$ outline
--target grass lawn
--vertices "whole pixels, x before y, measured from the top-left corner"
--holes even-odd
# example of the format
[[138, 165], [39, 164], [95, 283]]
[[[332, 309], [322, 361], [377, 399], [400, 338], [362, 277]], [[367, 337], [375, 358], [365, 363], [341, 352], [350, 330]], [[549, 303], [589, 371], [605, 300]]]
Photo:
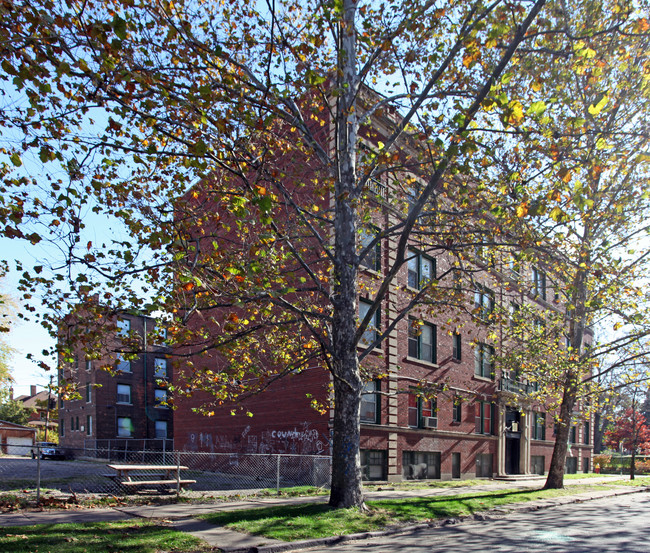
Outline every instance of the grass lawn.
[[2, 529], [3, 536], [0, 540], [0, 553], [168, 553], [215, 551], [210, 546], [191, 535], [176, 531], [159, 522], [126, 520], [128, 521], [73, 524], [40, 525], [19, 527], [7, 527]]
[[211, 524], [226, 526], [234, 530], [286, 541], [332, 536], [384, 529], [396, 524], [431, 520], [436, 518], [465, 516], [504, 505], [576, 494], [596, 490], [602, 490], [604, 485], [595, 486], [579, 485], [559, 490], [523, 490], [485, 492], [421, 498], [403, 498], [391, 500], [368, 501], [369, 512], [360, 512], [356, 509], [332, 510], [326, 504], [306, 505], [295, 505], [222, 512], [200, 516]]

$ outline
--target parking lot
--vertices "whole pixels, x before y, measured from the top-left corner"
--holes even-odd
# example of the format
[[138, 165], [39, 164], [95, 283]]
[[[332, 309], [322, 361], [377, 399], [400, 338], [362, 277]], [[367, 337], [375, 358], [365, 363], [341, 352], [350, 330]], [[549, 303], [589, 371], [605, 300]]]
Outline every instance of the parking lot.
[[[54, 460], [46, 459], [40, 461], [41, 477], [41, 486], [45, 488], [54, 488], [62, 491], [87, 492], [100, 492], [105, 491], [110, 482], [101, 475], [107, 472], [105, 463], [74, 460]], [[0, 458], [0, 490], [4, 491], [25, 488], [32, 488], [36, 485], [38, 460], [27, 457], [4, 456]]]
[[[184, 477], [196, 481], [188, 486], [187, 493], [202, 495], [226, 494], [280, 487], [291, 487], [299, 485], [326, 486], [329, 481], [329, 458], [312, 456], [211, 454], [180, 452], [133, 452], [116, 459], [79, 458], [67, 460], [40, 459], [40, 488], [48, 490], [57, 490], [64, 493], [123, 495], [127, 492], [111, 474], [116, 472], [106, 465], [113, 463], [169, 465], [185, 465], [190, 468], [184, 472]], [[0, 491], [20, 491], [35, 490], [38, 482], [38, 460], [20, 456], [0, 456]]]

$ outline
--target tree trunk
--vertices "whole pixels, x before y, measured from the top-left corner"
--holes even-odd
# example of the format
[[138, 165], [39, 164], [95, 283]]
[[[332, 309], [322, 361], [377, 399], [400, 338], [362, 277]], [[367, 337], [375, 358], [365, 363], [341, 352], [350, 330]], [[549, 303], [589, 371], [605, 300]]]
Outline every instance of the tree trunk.
[[332, 478], [329, 505], [335, 508], [363, 507], [362, 476], [360, 465], [359, 449], [360, 441], [360, 426], [359, 422], [361, 382], [357, 372], [356, 378], [347, 370], [353, 382], [334, 380], [335, 404], [333, 427]]
[[331, 335], [333, 348], [331, 363], [334, 389], [334, 407], [332, 449], [332, 479], [329, 505], [335, 508], [363, 507], [363, 498], [360, 461], [360, 406], [362, 386], [357, 349], [358, 260], [357, 256], [358, 194], [355, 190], [357, 182], [356, 157], [358, 122], [356, 105], [358, 94], [357, 57], [355, 22], [356, 0], [344, 0], [342, 19], [339, 25], [337, 86], [340, 93], [337, 97], [336, 122], [336, 148], [337, 168], [334, 194], [335, 212], [334, 228], [335, 236], [333, 267], [334, 294], [332, 298], [333, 314]]
[[544, 489], [559, 489], [564, 487], [563, 482], [568, 446], [568, 441], [571, 425], [572, 413], [575, 402], [575, 389], [571, 386], [566, 388], [560, 408], [560, 415], [556, 427], [555, 443], [552, 456], [551, 463]]
[[630, 474], [630, 480], [634, 480], [635, 478], [635, 457], [636, 447], [635, 445], [632, 449], [630, 467], [629, 476]]

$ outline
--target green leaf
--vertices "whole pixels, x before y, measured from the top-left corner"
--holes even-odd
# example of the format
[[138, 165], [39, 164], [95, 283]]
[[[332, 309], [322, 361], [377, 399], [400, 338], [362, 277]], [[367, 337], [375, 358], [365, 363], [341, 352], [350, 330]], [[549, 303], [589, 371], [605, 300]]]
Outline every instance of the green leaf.
[[541, 116], [544, 112], [546, 110], [546, 106], [545, 102], [540, 100], [531, 104], [528, 109], [526, 114], [530, 115]]
[[316, 86], [321, 84], [325, 82], [327, 77], [314, 71], [309, 68], [306, 73], [307, 79], [311, 86]]
[[258, 206], [261, 211], [266, 213], [270, 211], [272, 206], [272, 200], [269, 196], [265, 196], [258, 199]]
[[17, 74], [15, 69], [14, 68], [7, 60], [3, 60], [1, 64], [2, 69], [7, 73], [11, 75], [15, 75]]
[[14, 152], [11, 156], [10, 159], [13, 165], [17, 167], [23, 166], [22, 165], [22, 161], [18, 153]]
[[208, 148], [206, 144], [203, 140], [199, 139], [192, 147], [191, 149], [193, 154], [200, 156], [202, 156], [206, 154], [208, 150]]
[[116, 14], [113, 19], [112, 26], [115, 33], [117, 37], [121, 40], [126, 40], [127, 36], [127, 30], [126, 21]]

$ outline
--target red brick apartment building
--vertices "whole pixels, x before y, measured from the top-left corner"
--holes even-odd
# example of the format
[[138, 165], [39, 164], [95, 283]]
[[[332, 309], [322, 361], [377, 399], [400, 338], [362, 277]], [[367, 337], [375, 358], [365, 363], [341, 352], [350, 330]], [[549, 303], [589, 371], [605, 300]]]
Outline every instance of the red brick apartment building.
[[[486, 338], [487, 326], [478, 319], [497, 307], [532, 302], [549, 309], [558, 309], [555, 293], [547, 283], [546, 275], [538, 267], [518, 268], [516, 273], [506, 263], [486, 270], [474, 278], [482, 283], [466, 293], [469, 309], [463, 313], [448, 309], [436, 316], [416, 320], [417, 315], [401, 321], [373, 354], [368, 364], [379, 377], [368, 382], [361, 406], [362, 435], [361, 457], [365, 478], [370, 480], [441, 479], [501, 476], [523, 474], [543, 474], [549, 467], [554, 444], [553, 415], [524, 397], [527, 384], [512, 379], [495, 367], [491, 357], [501, 345]], [[311, 399], [327, 400], [330, 377], [325, 369], [316, 368], [284, 378], [265, 391], [245, 401], [242, 406], [254, 416], [231, 415], [231, 405], [217, 410], [208, 418], [191, 410], [202, 400], [196, 397], [180, 401], [175, 416], [175, 446], [182, 450], [239, 453], [329, 454], [330, 413], [320, 414], [310, 406]], [[397, 296], [415, 292], [426, 278], [444, 270], [445, 259], [429, 257], [414, 250], [410, 261], [387, 297], [376, 326], [380, 330], [390, 324]], [[566, 472], [590, 471], [592, 434], [589, 421], [576, 414]], [[375, 259], [369, 260], [363, 278], [372, 280], [390, 260], [391, 249], [383, 244]], [[426, 400], [412, 392], [424, 382], [439, 392]], [[373, 341], [376, 330], [370, 329], [364, 338], [367, 343]], [[456, 320], [457, 332], [447, 323], [450, 318]], [[364, 311], [364, 300], [362, 296], [359, 301], [360, 316]]]
[[[144, 448], [159, 449], [172, 447], [173, 431], [173, 419], [171, 410], [167, 405], [167, 383], [171, 381], [171, 364], [166, 356], [165, 332], [155, 319], [137, 314], [122, 313], [114, 317], [108, 317], [103, 344], [98, 352], [85, 353], [79, 344], [75, 348], [74, 363], [61, 362], [59, 369], [59, 384], [63, 389], [72, 382], [77, 394], [67, 394], [68, 399], [61, 399], [59, 405], [59, 425], [60, 445], [73, 454], [84, 448], [109, 447], [116, 449], [137, 449]], [[128, 355], [128, 351], [134, 349], [137, 344], [138, 355]]]
[[[473, 276], [461, 284], [463, 307], [447, 305], [435, 311], [414, 308], [408, 317], [399, 321], [380, 346], [361, 363], [369, 376], [361, 408], [361, 458], [365, 479], [396, 481], [404, 479], [488, 477], [546, 472], [549, 468], [554, 444], [553, 414], [526, 398], [526, 383], [515, 380], [495, 366], [493, 358], [510, 339], [508, 322], [485, 324], [492, 311], [525, 304], [561, 311], [560, 297], [541, 267], [510, 264], [512, 253], [496, 252], [489, 264], [479, 252], [466, 258]], [[178, 450], [262, 454], [329, 454], [332, 412], [319, 412], [310, 405], [314, 400], [326, 404], [330, 395], [330, 373], [323, 367], [314, 367], [283, 378], [239, 405], [254, 416], [232, 415], [234, 404], [215, 408], [209, 416], [203, 416], [195, 409], [207, 396], [177, 399], [174, 415], [175, 446]], [[376, 331], [389, 329], [399, 312], [429, 278], [453, 278], [451, 253], [432, 254], [433, 249], [413, 238], [409, 258], [388, 290], [373, 325], [362, 339], [367, 345], [373, 343]], [[567, 468], [567, 472], [588, 471], [591, 465], [592, 435], [591, 425], [576, 413]], [[366, 256], [360, 277], [360, 290], [372, 290], [374, 282], [394, 264], [396, 243], [389, 238], [380, 241], [373, 255]], [[393, 229], [400, 216], [386, 200], [390, 184], [371, 181], [376, 208], [372, 216], [372, 227]], [[289, 160], [284, 182], [306, 182], [315, 171], [308, 162]], [[383, 135], [390, 136], [390, 122], [382, 124], [378, 115], [372, 129], [363, 131], [369, 148]], [[368, 298], [363, 291], [359, 298], [359, 319], [368, 314]], [[426, 398], [414, 391], [429, 388]], [[175, 372], [174, 380], [179, 383], [183, 376]]]

